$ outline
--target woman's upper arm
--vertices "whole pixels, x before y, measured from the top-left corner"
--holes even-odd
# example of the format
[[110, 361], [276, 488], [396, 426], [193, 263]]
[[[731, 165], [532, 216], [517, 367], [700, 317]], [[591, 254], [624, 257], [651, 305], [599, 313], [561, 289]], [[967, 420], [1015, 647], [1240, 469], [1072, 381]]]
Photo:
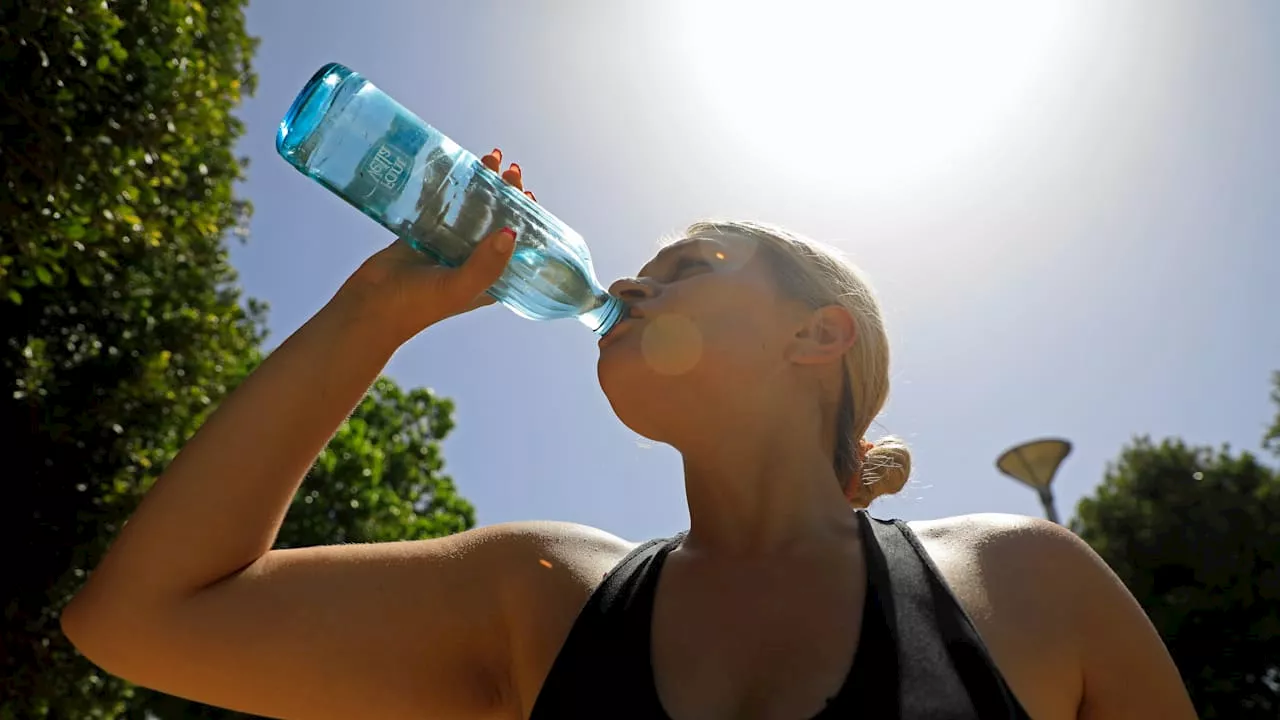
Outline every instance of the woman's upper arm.
[[428, 541], [333, 546], [272, 551], [247, 569], [170, 607], [96, 609], [84, 612], [108, 613], [97, 618], [64, 617], [67, 634], [89, 658], [111, 672], [138, 684], [206, 703], [275, 717], [487, 717], [507, 704], [509, 625], [503, 602], [511, 559], [520, 553], [523, 529], [519, 525], [488, 528]]
[[1120, 580], [1101, 558], [1079, 538], [1065, 529], [1058, 528], [1053, 533], [1054, 556], [1066, 570], [1066, 579], [1073, 584], [1083, 678], [1083, 694], [1079, 717], [1086, 720], [1114, 720], [1148, 718], [1162, 720], [1195, 719], [1196, 713], [1180, 675], [1160, 636], [1143, 609]]

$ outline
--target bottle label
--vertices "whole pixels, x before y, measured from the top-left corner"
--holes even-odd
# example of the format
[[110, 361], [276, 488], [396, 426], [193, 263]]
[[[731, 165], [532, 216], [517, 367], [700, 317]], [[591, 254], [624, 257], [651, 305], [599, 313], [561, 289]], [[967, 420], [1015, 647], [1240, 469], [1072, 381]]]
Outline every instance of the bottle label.
[[382, 142], [367, 158], [363, 165], [362, 174], [370, 180], [372, 185], [368, 197], [377, 192], [398, 193], [403, 189], [409, 178], [410, 156], [393, 145]]

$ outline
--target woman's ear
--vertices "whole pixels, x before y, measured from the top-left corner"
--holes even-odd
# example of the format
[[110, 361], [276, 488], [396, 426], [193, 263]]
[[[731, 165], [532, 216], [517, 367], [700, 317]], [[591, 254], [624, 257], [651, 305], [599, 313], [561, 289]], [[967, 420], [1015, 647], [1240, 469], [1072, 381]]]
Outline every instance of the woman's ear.
[[857, 336], [857, 323], [850, 311], [839, 304], [831, 304], [812, 311], [796, 331], [790, 347], [789, 360], [801, 364], [824, 364], [839, 361], [854, 343]]

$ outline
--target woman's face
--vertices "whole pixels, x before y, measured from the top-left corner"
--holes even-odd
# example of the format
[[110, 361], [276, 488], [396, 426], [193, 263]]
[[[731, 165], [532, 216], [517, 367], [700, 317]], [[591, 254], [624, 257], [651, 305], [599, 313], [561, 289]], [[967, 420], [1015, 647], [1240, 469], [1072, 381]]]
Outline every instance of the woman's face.
[[610, 290], [627, 302], [632, 314], [601, 340], [598, 373], [600, 383], [616, 414], [631, 430], [656, 441], [677, 443], [681, 434], [714, 425], [716, 414], [748, 412], [759, 407], [768, 390], [788, 367], [787, 350], [805, 316], [804, 307], [780, 297], [774, 277], [755, 241], [734, 235], [712, 235], [687, 238], [662, 249], [634, 278], [617, 281]]

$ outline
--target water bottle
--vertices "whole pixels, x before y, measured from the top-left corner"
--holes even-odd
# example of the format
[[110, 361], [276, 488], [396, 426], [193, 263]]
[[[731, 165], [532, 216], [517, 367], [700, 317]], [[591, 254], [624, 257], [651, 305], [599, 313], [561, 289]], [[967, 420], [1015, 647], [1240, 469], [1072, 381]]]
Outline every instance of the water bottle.
[[286, 161], [412, 245], [447, 266], [458, 267], [482, 239], [506, 226], [516, 231], [516, 246], [506, 272], [487, 292], [524, 318], [542, 320], [575, 317], [603, 337], [623, 315], [623, 304], [604, 289], [595, 274], [587, 246], [580, 235], [484, 166], [478, 158], [414, 115], [359, 74], [333, 62], [319, 70], [298, 95], [278, 128], [276, 149]]

